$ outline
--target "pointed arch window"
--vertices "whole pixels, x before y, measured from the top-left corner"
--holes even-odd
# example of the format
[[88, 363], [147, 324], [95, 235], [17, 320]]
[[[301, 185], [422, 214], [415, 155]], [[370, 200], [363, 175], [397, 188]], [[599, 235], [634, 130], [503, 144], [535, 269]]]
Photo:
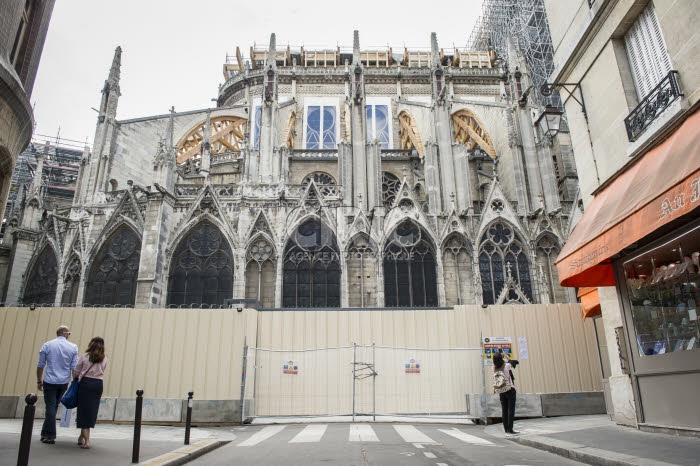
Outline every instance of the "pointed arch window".
[[289, 308], [296, 307], [340, 307], [340, 271], [339, 250], [334, 233], [318, 219], [310, 219], [300, 225], [292, 235], [285, 247], [283, 277], [283, 307]]
[[491, 225], [482, 236], [479, 251], [479, 267], [481, 278], [484, 304], [495, 304], [502, 290], [506, 280], [506, 267], [510, 264], [512, 276], [528, 299], [532, 302], [532, 293], [530, 267], [524, 243], [520, 237], [508, 223], [498, 221]]
[[465, 238], [458, 234], [453, 234], [445, 243], [443, 250], [443, 258], [444, 278], [446, 297], [446, 304], [449, 306], [470, 303], [474, 303], [473, 297], [472, 284], [473, 273], [472, 270], [472, 251], [471, 247]]
[[251, 299], [257, 299], [261, 307], [266, 308], [271, 308], [275, 306], [275, 283], [276, 279], [275, 274], [276, 269], [274, 248], [270, 241], [261, 235], [254, 240], [249, 247], [246, 256], [247, 263], [246, 270], [246, 298]]
[[423, 230], [412, 222], [407, 220], [402, 223], [392, 232], [386, 245], [383, 258], [385, 303], [386, 307], [434, 307], [438, 306], [436, 263], [435, 249]]
[[224, 300], [232, 298], [233, 278], [233, 257], [231, 248], [219, 229], [212, 223], [206, 220], [201, 222], [190, 231], [179, 243], [172, 257], [168, 282], [168, 295], [167, 302], [168, 306], [213, 307], [220, 307], [224, 305]]
[[76, 304], [78, 296], [78, 292], [81, 276], [81, 264], [80, 260], [77, 256], [73, 256], [70, 261], [64, 276], [64, 289], [61, 302], [64, 304]]
[[136, 290], [140, 257], [141, 240], [134, 231], [123, 225], [114, 233], [100, 249], [92, 263], [89, 279], [86, 285], [86, 292], [85, 303], [89, 305], [116, 305], [133, 306], [135, 302]]
[[56, 254], [51, 246], [46, 245], [36, 260], [29, 275], [25, 286], [23, 302], [27, 304], [35, 303], [38, 304], [53, 305], [55, 301], [58, 274]]

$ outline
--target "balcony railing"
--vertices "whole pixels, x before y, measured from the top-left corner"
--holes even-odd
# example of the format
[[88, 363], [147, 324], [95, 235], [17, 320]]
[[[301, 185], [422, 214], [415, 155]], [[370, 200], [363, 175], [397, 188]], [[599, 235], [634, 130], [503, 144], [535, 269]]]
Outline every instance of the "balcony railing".
[[642, 101], [624, 120], [628, 136], [628, 140], [632, 142], [636, 140], [652, 122], [668, 108], [672, 102], [682, 95], [679, 88], [677, 77], [678, 71], [672, 70]]
[[290, 151], [289, 155], [295, 159], [323, 159], [338, 158], [338, 149], [296, 149]]
[[414, 150], [408, 149], [381, 149], [381, 155], [382, 159], [403, 159], [418, 158], [418, 152]]

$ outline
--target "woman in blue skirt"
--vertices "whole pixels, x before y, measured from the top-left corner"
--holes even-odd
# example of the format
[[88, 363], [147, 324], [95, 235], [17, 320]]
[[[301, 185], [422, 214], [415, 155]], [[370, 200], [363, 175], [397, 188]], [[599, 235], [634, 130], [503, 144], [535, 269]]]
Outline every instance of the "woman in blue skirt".
[[78, 378], [80, 382], [78, 392], [78, 398], [76, 426], [82, 430], [78, 440], [78, 445], [84, 449], [90, 449], [90, 429], [95, 427], [101, 397], [103, 390], [103, 378], [108, 359], [105, 354], [103, 337], [93, 337], [85, 353], [79, 356], [77, 364], [73, 372], [74, 377]]

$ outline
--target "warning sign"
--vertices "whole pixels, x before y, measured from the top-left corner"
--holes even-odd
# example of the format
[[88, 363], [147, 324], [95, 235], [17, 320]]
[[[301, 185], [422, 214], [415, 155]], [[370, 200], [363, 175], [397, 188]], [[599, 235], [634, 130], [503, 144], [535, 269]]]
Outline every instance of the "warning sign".
[[294, 361], [288, 361], [283, 364], [283, 373], [286, 374], [294, 374], [294, 375], [298, 374], [298, 364]]
[[493, 356], [500, 350], [503, 352], [507, 359], [511, 359], [512, 345], [511, 337], [484, 337], [482, 341], [484, 362], [484, 366], [493, 365]]
[[405, 364], [405, 373], [420, 373], [420, 365], [419, 361], [414, 358], [410, 358]]

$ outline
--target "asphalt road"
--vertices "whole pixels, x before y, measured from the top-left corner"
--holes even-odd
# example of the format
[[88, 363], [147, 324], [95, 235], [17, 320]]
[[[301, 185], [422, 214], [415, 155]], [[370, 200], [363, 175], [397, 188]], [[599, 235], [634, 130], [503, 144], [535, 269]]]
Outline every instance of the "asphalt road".
[[302, 424], [234, 427], [229, 428], [236, 438], [229, 444], [205, 455], [188, 464], [205, 466], [226, 465], [286, 466], [347, 465], [357, 466], [380, 465], [422, 466], [495, 465], [568, 465], [581, 464], [556, 455], [520, 445], [485, 433], [482, 426], [470, 425], [440, 424], [418, 425], [383, 423], [333, 423], [329, 424]]

